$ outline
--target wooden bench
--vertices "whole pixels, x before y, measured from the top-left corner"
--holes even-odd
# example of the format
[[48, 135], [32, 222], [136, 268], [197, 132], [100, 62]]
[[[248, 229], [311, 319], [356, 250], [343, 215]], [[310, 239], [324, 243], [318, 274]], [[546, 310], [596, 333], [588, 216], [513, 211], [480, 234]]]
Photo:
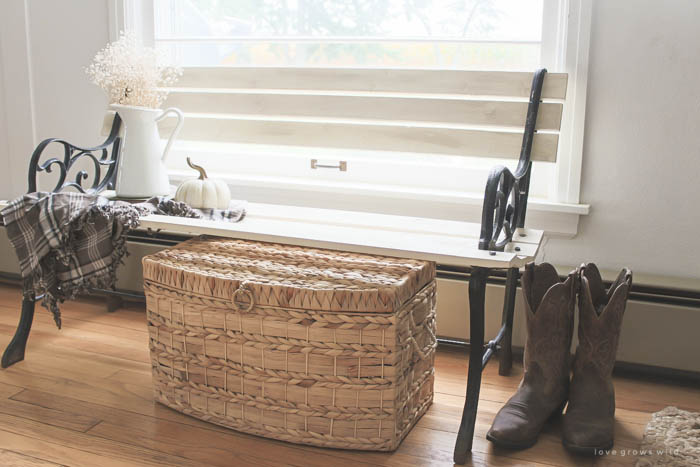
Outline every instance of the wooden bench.
[[[179, 106], [187, 115], [181, 138], [212, 141], [261, 142], [280, 145], [384, 150], [519, 159], [515, 171], [500, 165], [492, 169], [487, 181], [480, 224], [423, 218], [250, 203], [245, 221], [234, 224], [153, 215], [142, 218], [140, 228], [131, 237], [157, 239], [173, 235], [188, 236], [204, 234], [436, 261], [439, 267], [462, 271], [469, 282], [470, 351], [466, 400], [454, 452], [455, 463], [464, 464], [472, 445], [482, 370], [496, 350], [500, 352], [499, 374], [508, 374], [512, 360], [511, 344], [514, 306], [520, 268], [536, 257], [544, 232], [525, 227], [532, 161], [555, 163], [567, 78], [565, 74], [495, 72], [390, 70], [345, 70], [301, 69], [293, 70], [221, 68], [187, 70], [182, 84], [170, 96], [168, 105]], [[101, 147], [82, 149], [60, 140], [46, 140], [38, 146], [30, 162], [29, 191], [36, 191], [38, 173], [57, 166], [61, 174], [53, 191], [71, 188], [97, 193], [114, 186], [120, 141], [120, 118], [111, 116], [105, 121], [110, 135]], [[495, 270], [507, 271], [502, 326], [495, 338], [484, 344], [485, 291], [487, 278]], [[2, 357], [3, 368], [23, 359], [36, 302], [24, 299], [18, 330]], [[95, 177], [90, 187], [83, 184], [87, 174], [71, 179], [67, 175], [76, 160], [88, 153], [98, 153]], [[53, 144], [62, 146], [63, 157], [41, 162], [43, 151]], [[198, 88], [206, 75], [208, 89]]]

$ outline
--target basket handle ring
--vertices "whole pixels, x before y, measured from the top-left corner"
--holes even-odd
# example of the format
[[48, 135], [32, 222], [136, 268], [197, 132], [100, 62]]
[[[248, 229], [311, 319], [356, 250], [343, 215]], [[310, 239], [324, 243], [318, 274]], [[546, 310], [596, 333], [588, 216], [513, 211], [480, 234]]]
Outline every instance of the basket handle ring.
[[231, 302], [233, 307], [236, 311], [246, 313], [252, 310], [255, 304], [253, 292], [247, 288], [245, 284], [242, 284], [239, 288], [235, 290], [232, 296]]

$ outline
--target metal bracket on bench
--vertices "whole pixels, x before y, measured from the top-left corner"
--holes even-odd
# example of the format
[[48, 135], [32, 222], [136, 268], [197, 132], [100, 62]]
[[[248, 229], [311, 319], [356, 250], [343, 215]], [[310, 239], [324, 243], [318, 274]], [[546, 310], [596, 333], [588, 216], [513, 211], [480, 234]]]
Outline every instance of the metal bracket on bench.
[[[55, 138], [46, 139], [37, 146], [32, 155], [30, 162], [28, 176], [28, 193], [37, 192], [37, 173], [44, 171], [50, 174], [54, 168], [58, 168], [58, 180], [51, 192], [59, 192], [67, 188], [73, 188], [82, 193], [98, 193], [104, 190], [113, 189], [116, 179], [117, 169], [121, 140], [119, 134], [121, 126], [121, 118], [116, 114], [108, 137], [101, 145], [90, 148], [81, 148], [61, 139]], [[78, 161], [83, 159], [90, 161], [94, 171], [91, 186], [85, 187], [82, 183], [89, 178], [87, 169], [76, 172], [73, 180], [67, 180], [69, 171]], [[52, 144], [62, 146], [63, 158], [52, 157], [40, 164], [39, 161], [44, 151]], [[102, 172], [105, 167], [107, 172]], [[111, 145], [111, 153], [109, 149]]]
[[532, 164], [530, 160], [543, 82], [546, 74], [546, 69], [540, 69], [535, 72], [529, 101], [519, 162], [514, 174], [506, 166], [497, 166], [490, 172], [486, 186], [482, 215], [479, 249], [495, 251], [503, 251], [506, 245], [511, 241], [516, 229], [524, 227], [527, 205]]

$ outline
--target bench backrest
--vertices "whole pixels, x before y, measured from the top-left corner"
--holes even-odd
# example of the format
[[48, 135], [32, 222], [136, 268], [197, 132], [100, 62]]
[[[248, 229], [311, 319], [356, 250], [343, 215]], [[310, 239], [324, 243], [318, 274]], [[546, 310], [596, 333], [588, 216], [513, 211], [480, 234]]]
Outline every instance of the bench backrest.
[[[493, 169], [487, 182], [482, 211], [482, 226], [479, 249], [502, 250], [510, 243], [516, 229], [524, 227], [532, 161], [555, 162], [568, 76], [562, 73], [526, 72], [453, 71], [443, 70], [278, 68], [251, 68], [217, 67], [187, 69], [177, 88], [172, 89], [166, 105], [179, 107], [188, 115], [180, 139], [299, 146], [520, 159], [514, 172], [502, 165]], [[164, 130], [172, 129], [174, 119], [164, 123]]]
[[[219, 67], [187, 69], [178, 86], [170, 89], [167, 105], [178, 107], [188, 115], [179, 139], [316, 147], [520, 159], [514, 171], [502, 166], [495, 167], [488, 178], [484, 198], [479, 249], [502, 250], [509, 244], [516, 229], [524, 227], [532, 161], [555, 162], [567, 85], [567, 75], [562, 73], [526, 72], [453, 71], [441, 70], [274, 68], [250, 68]], [[162, 122], [163, 131], [173, 130], [174, 118]], [[105, 130], [111, 126], [113, 115], [105, 119]]]
[[[271, 68], [218, 68], [187, 68], [177, 87], [172, 89], [165, 105], [178, 107], [188, 115], [179, 139], [372, 150], [400, 151], [451, 155], [508, 158], [519, 158], [532, 79], [531, 72], [448, 71], [443, 70]], [[556, 162], [559, 130], [567, 84], [567, 74], [550, 73], [545, 78], [531, 157], [535, 161]], [[174, 119], [166, 119], [163, 124], [165, 132], [174, 125]]]

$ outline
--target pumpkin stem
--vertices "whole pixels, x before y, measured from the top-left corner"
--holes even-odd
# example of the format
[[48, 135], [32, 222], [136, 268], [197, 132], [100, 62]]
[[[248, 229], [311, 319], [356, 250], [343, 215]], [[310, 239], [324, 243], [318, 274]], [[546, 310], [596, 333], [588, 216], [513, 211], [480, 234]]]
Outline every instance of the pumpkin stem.
[[189, 155], [186, 159], [188, 165], [193, 169], [198, 171], [199, 173], [199, 180], [203, 180], [207, 178], [207, 175], [203, 167], [197, 165], [192, 163], [190, 158]]

